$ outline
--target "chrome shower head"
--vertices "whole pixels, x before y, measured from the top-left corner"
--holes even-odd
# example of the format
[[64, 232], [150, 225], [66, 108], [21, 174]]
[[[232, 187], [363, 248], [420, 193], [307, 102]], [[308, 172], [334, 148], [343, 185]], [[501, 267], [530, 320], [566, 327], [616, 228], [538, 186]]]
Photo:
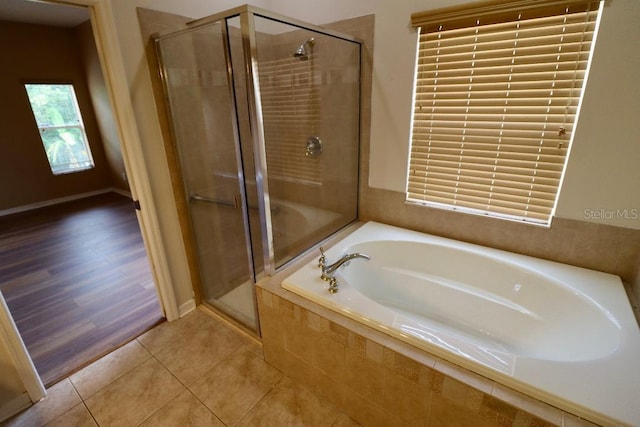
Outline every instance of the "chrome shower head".
[[308, 58], [307, 46], [311, 49], [315, 43], [315, 39], [313, 38], [309, 38], [302, 44], [298, 47], [293, 55], [293, 56], [301, 59], [302, 60], [307, 60]]

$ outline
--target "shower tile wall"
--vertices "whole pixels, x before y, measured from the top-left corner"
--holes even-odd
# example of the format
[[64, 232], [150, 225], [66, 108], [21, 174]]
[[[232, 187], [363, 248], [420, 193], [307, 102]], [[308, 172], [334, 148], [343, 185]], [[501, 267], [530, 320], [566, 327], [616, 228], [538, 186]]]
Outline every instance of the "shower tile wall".
[[[274, 167], [273, 177], [270, 181], [275, 197], [285, 197], [289, 200], [337, 211], [347, 215], [351, 213], [340, 202], [340, 198], [335, 197], [337, 190], [356, 191], [343, 184], [353, 182], [351, 171], [358, 166], [352, 161], [357, 158], [357, 147], [355, 143], [351, 152], [338, 151], [336, 147], [344, 147], [358, 138], [358, 85], [359, 73], [356, 49], [342, 49], [342, 41], [303, 30], [296, 30], [274, 35], [261, 35], [270, 38], [268, 42], [258, 42], [261, 92], [263, 97], [263, 113], [265, 117], [265, 135], [269, 165]], [[306, 142], [309, 136], [320, 136], [323, 142], [323, 153], [314, 157], [306, 157]], [[307, 61], [292, 56], [298, 46], [311, 36], [316, 40]], [[323, 185], [322, 191], [314, 191], [314, 186]], [[280, 120], [268, 120], [280, 116]]]
[[[358, 152], [359, 108], [359, 66], [357, 45], [341, 40], [284, 25], [276, 28], [272, 24], [264, 28], [272, 32], [258, 31], [257, 35], [259, 75], [270, 191], [272, 203], [272, 217], [277, 259], [279, 254], [297, 254], [322, 238], [356, 218]], [[306, 156], [306, 142], [312, 136], [320, 137], [323, 145], [323, 153], [313, 156]], [[292, 56], [297, 48], [312, 36], [314, 40], [313, 46], [307, 46], [308, 58], [304, 60]], [[299, 210], [279, 210], [277, 205], [282, 202], [303, 208]], [[255, 24], [259, 31], [262, 23], [258, 20]]]

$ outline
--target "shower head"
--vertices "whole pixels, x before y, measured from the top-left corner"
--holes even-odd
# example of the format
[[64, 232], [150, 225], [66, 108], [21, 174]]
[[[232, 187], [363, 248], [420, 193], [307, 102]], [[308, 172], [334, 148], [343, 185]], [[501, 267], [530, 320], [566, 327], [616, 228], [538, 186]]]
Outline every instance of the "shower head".
[[312, 49], [315, 42], [315, 38], [309, 38], [297, 48], [293, 56], [301, 59], [302, 60], [307, 60], [308, 58], [307, 46], [311, 49]]

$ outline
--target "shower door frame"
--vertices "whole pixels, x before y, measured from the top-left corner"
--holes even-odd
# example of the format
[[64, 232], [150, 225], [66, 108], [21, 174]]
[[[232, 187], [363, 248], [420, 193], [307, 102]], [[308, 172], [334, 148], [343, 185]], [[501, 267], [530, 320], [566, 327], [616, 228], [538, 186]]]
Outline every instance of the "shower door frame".
[[[235, 90], [228, 19], [239, 18], [243, 53], [243, 65], [245, 69], [248, 111], [253, 148], [260, 230], [263, 258], [263, 267], [265, 276], [272, 276], [278, 271], [286, 266], [287, 262], [280, 266], [276, 266], [271, 215], [271, 205], [268, 180], [266, 145], [258, 68], [258, 56], [255, 32], [255, 16], [357, 44], [359, 52], [360, 71], [362, 58], [362, 41], [355, 37], [249, 5], [244, 5], [202, 18], [187, 22], [185, 28], [161, 32], [153, 35], [157, 52], [158, 42], [164, 38], [189, 32], [219, 22], [225, 44], [225, 57], [231, 106], [234, 141], [238, 166], [238, 174], [245, 233], [245, 241], [249, 267], [254, 286], [258, 280], [253, 258], [248, 203], [242, 155], [242, 142], [240, 137], [237, 94]], [[158, 54], [162, 82], [165, 87], [165, 99], [167, 96], [167, 87], [166, 70]], [[256, 294], [254, 290], [253, 295], [256, 316], [257, 334], [260, 335], [259, 317], [257, 311]], [[358, 123], [358, 146], [361, 138], [360, 122], [361, 118], [359, 112]], [[361, 77], [360, 75], [358, 103], [361, 103]], [[170, 102], [166, 99], [166, 105], [170, 109]], [[171, 125], [174, 141], [176, 135]], [[356, 179], [359, 181], [359, 172]], [[359, 192], [359, 182], [357, 186]]]

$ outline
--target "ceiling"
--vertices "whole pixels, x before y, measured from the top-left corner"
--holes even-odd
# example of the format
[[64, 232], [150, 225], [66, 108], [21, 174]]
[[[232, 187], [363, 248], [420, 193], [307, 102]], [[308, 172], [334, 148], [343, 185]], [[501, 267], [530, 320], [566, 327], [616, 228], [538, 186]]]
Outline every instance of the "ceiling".
[[64, 5], [60, 4], [53, 4], [36, 1], [22, 0], [0, 0], [0, 20], [63, 27], [74, 27], [90, 19], [89, 10], [85, 7]]

